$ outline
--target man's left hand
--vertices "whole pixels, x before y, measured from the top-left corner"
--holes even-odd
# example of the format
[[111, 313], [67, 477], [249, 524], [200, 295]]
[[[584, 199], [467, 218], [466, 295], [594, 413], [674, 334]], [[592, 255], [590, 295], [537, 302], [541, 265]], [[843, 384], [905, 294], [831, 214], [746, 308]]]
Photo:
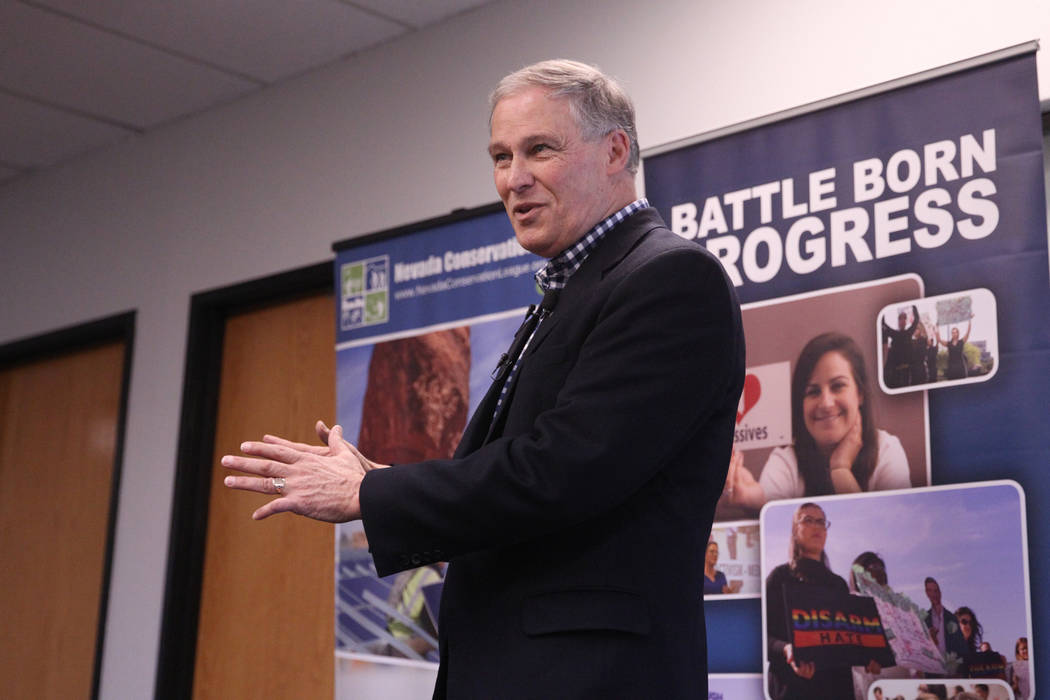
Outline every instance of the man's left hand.
[[280, 496], [256, 510], [252, 518], [259, 520], [281, 512], [291, 512], [327, 522], [344, 522], [361, 518], [359, 495], [361, 481], [368, 470], [388, 466], [376, 464], [367, 459], [352, 445], [343, 439], [341, 426], [336, 425], [330, 430], [319, 421], [317, 431], [328, 442], [327, 446], [307, 445], [268, 435], [260, 442], [249, 441], [242, 444], [241, 451], [250, 456], [225, 455], [220, 462], [225, 467], [257, 476], [227, 476], [224, 481], [226, 487]]

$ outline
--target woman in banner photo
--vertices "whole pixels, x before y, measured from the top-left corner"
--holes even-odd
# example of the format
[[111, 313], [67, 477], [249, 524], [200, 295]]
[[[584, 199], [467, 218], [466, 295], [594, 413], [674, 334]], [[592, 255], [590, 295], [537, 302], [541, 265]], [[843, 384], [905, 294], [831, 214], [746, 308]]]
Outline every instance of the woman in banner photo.
[[927, 334], [926, 329], [923, 323], [917, 323], [911, 340], [910, 355], [910, 377], [911, 385], [921, 385], [930, 381], [927, 369], [926, 359], [927, 349]]
[[1027, 700], [1031, 695], [1031, 684], [1028, 666], [1028, 642], [1027, 637], [1020, 637], [1015, 644], [1015, 660], [1010, 666], [1008, 674], [1011, 686], [1014, 690], [1018, 700]]
[[968, 323], [966, 334], [960, 340], [958, 327], [952, 327], [950, 335], [950, 340], [946, 342], [940, 335], [938, 330], [937, 337], [940, 344], [946, 347], [948, 354], [946, 376], [949, 380], [966, 378], [967, 374], [966, 362], [963, 351], [972, 329], [972, 318]]
[[708, 543], [705, 557], [703, 591], [704, 595], [721, 594], [731, 594], [739, 591], [742, 581], [734, 581], [731, 585], [727, 580], [724, 573], [715, 569], [719, 554], [719, 547], [712, 537]]
[[875, 427], [871, 384], [861, 351], [853, 339], [841, 333], [824, 333], [810, 340], [800, 354], [792, 374], [791, 397], [793, 446], [778, 447], [772, 451], [757, 481], [743, 463], [742, 455], [735, 451], [732, 457], [726, 484], [726, 493], [731, 503], [757, 509], [771, 500], [843, 493], [911, 488], [907, 458], [899, 438]]
[[790, 641], [784, 589], [793, 585], [821, 587], [846, 593], [848, 589], [845, 581], [830, 570], [828, 558], [824, 550], [830, 524], [822, 508], [813, 503], [804, 503], [798, 507], [792, 520], [792, 530], [789, 542], [789, 561], [773, 569], [766, 580], [764, 601], [766, 606], [768, 674], [769, 696], [775, 700], [848, 699], [853, 697], [852, 669], [847, 666], [836, 668], [819, 668], [814, 662], [800, 662], [795, 659]]
[[962, 606], [955, 611], [955, 615], [958, 620], [961, 631], [970, 655], [977, 652], [981, 643], [983, 636], [983, 626], [979, 623], [975, 614], [972, 609], [966, 606]]

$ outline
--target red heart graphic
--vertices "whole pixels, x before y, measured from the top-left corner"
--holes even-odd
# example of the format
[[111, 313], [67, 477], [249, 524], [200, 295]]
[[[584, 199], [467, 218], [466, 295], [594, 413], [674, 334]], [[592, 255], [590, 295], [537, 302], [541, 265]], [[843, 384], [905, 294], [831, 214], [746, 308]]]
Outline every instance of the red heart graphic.
[[757, 402], [761, 395], [761, 387], [760, 382], [757, 376], [753, 374], [746, 374], [741, 400], [743, 408], [737, 412], [736, 422], [739, 424], [743, 418]]

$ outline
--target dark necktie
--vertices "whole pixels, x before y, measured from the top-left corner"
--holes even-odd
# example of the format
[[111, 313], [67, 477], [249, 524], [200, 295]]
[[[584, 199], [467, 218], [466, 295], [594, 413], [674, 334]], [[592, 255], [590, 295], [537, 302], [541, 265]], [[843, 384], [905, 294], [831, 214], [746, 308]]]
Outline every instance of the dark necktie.
[[493, 427], [501, 414], [501, 410], [507, 398], [515, 376], [518, 370], [522, 354], [534, 335], [541, 321], [552, 314], [561, 289], [551, 289], [545, 293], [539, 306], [530, 305], [526, 317], [516, 333], [513, 341], [507, 352], [502, 355], [492, 375], [494, 382], [503, 382], [501, 392], [493, 416], [492, 423]]

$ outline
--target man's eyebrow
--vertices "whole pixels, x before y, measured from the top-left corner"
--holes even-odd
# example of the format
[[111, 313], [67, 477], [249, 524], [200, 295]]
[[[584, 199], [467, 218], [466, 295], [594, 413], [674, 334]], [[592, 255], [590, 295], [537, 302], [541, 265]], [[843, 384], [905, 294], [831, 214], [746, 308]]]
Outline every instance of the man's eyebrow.
[[539, 142], [549, 143], [555, 145], [561, 145], [562, 140], [558, 135], [552, 132], [540, 132], [526, 137], [525, 143], [529, 145], [533, 145]]
[[[525, 137], [521, 140], [522, 144], [527, 148], [538, 143], [547, 143], [556, 146], [562, 145], [563, 139], [553, 132], [539, 132]], [[504, 151], [512, 148], [501, 141], [491, 141], [487, 147], [487, 152], [491, 155], [498, 151]]]

